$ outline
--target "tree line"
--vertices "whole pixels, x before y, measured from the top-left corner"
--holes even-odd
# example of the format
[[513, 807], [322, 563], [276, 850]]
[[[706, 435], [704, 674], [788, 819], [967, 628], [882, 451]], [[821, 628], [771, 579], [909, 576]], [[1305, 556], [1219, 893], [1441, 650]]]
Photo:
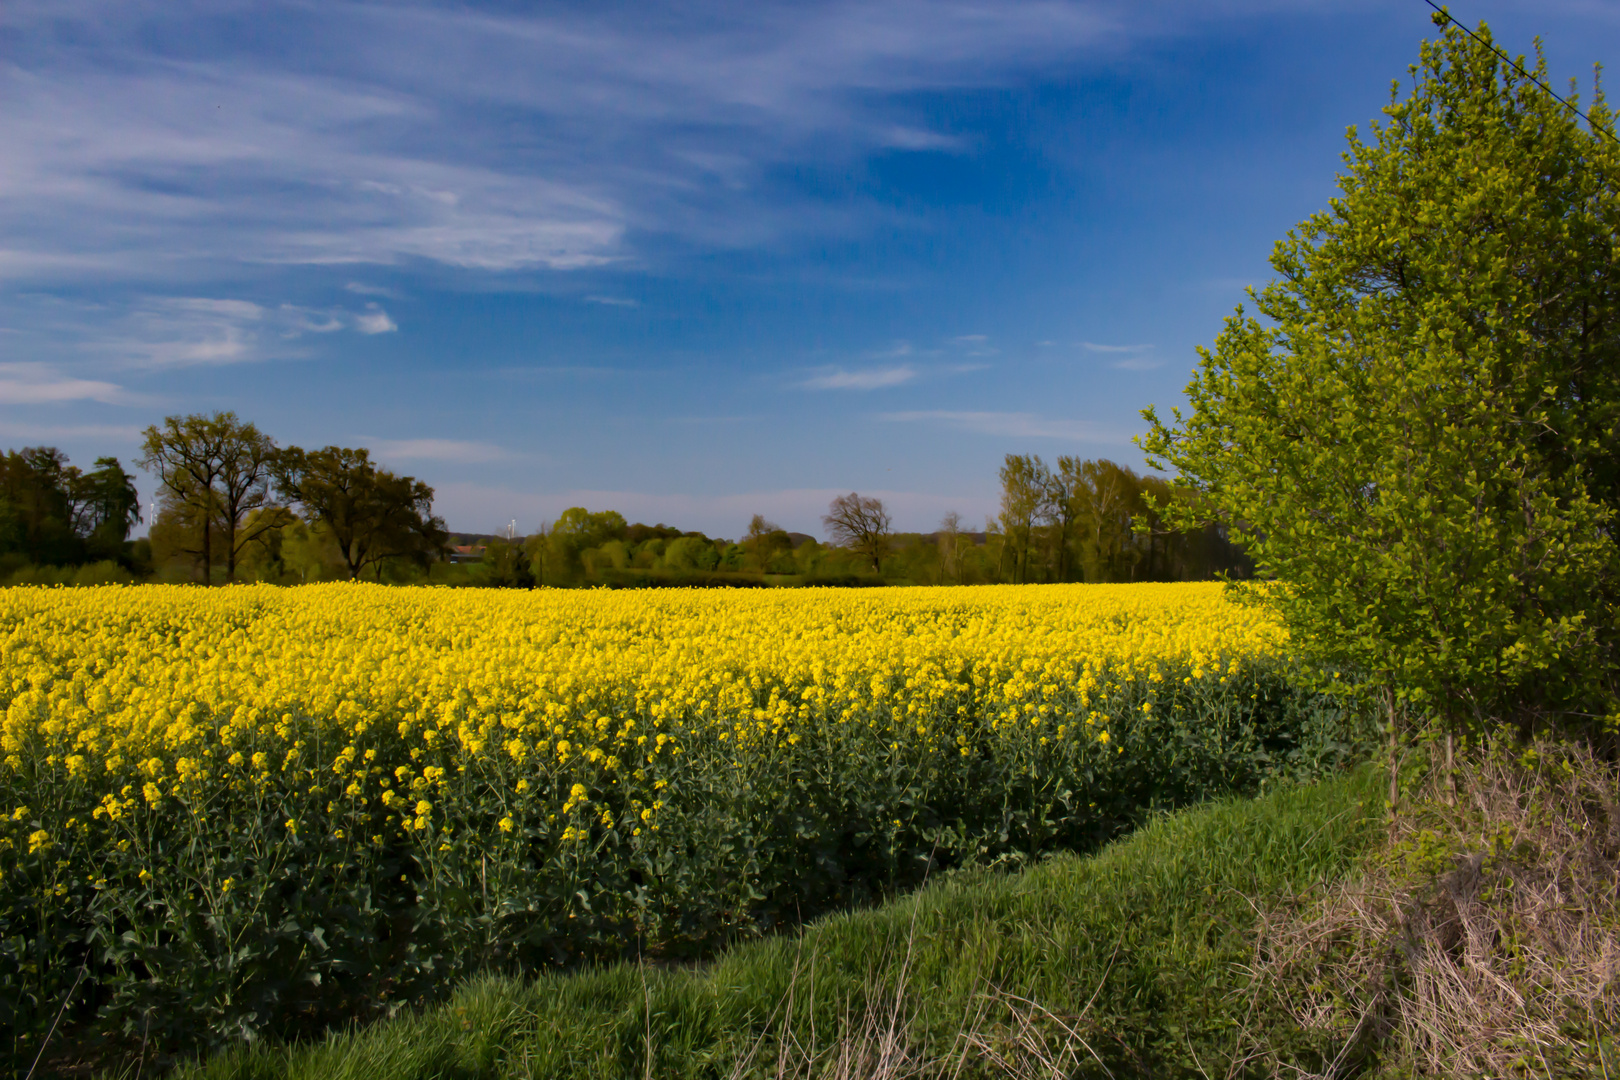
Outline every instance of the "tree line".
[[1060, 457], [1054, 469], [1037, 456], [1008, 455], [1002, 468], [1001, 511], [976, 532], [966, 528], [959, 513], [948, 513], [933, 533], [896, 532], [882, 499], [853, 492], [833, 498], [822, 521], [830, 542], [786, 530], [756, 513], [743, 537], [735, 542], [663, 525], [629, 524], [619, 512], [571, 508], [538, 533], [522, 538], [485, 537], [480, 582], [509, 587], [594, 585], [719, 584], [948, 584], [1167, 581], [1249, 576], [1253, 568], [1222, 524], [1202, 521], [1172, 528], [1165, 516], [1171, 507], [1196, 509], [1191, 495], [1166, 481], [1109, 461]]
[[329, 576], [384, 579], [386, 570], [413, 568], [424, 571], [442, 558], [449, 536], [442, 519], [432, 514], [433, 488], [377, 465], [367, 449], [329, 446], [315, 450], [277, 446], [274, 440], [230, 411], [210, 415], [172, 416], [146, 430], [139, 464], [157, 477], [161, 489], [150, 538], [154, 562], [188, 561], [197, 580], [211, 581], [220, 569], [226, 582], [237, 581], [245, 569], [255, 578]]
[[[1158, 476], [1146, 475], [1107, 459], [1085, 460], [1061, 455], [1051, 467], [1037, 455], [1007, 455], [999, 472], [1002, 488], [1000, 512], [994, 524], [1003, 538], [997, 571], [1010, 582], [1058, 581], [1114, 582], [1201, 580], [1220, 575], [1248, 577], [1253, 567], [1222, 523], [1211, 521], [1190, 492]], [[1170, 514], [1181, 515], [1172, 526]]]
[[74, 566], [123, 560], [129, 533], [140, 520], [139, 501], [133, 478], [114, 457], [98, 458], [90, 473], [73, 466], [61, 451], [47, 446], [8, 451], [0, 459], [0, 579], [31, 566]]
[[143, 519], [134, 478], [115, 457], [100, 458], [88, 474], [70, 464], [60, 449], [44, 447], [27, 448], [0, 456], [0, 579], [17, 583], [92, 583], [153, 577], [214, 581], [384, 577], [384, 568], [427, 570], [442, 557], [448, 537], [443, 521], [432, 514], [433, 489], [412, 477], [398, 475], [372, 461], [367, 450], [330, 446], [315, 450], [282, 446], [231, 411], [171, 417], [145, 430], [137, 464], [156, 476], [159, 488], [149, 536], [132, 542], [129, 534]]
[[148, 536], [131, 542], [131, 530], [143, 520], [134, 479], [116, 458], [100, 458], [90, 473], [77, 469], [55, 448], [29, 448], [0, 457], [0, 581], [92, 583], [109, 580], [305, 582], [338, 579], [525, 587], [684, 584], [958, 584], [1012, 582], [1176, 580], [1247, 571], [1247, 563], [1217, 525], [1172, 530], [1163, 520], [1163, 507], [1184, 496], [1164, 481], [1111, 462], [1060, 457], [1052, 468], [1036, 456], [1008, 455], [1002, 468], [1001, 512], [974, 532], [953, 512], [931, 533], [896, 532], [882, 499], [853, 492], [833, 499], [822, 521], [829, 541], [788, 531], [757, 513], [737, 541], [661, 524], [630, 523], [618, 511], [573, 507], [529, 537], [471, 537], [475, 563], [453, 557], [452, 536], [434, 510], [431, 486], [378, 465], [365, 448], [284, 446], [231, 411], [168, 417], [145, 430], [136, 463], [156, 478], [158, 489]]

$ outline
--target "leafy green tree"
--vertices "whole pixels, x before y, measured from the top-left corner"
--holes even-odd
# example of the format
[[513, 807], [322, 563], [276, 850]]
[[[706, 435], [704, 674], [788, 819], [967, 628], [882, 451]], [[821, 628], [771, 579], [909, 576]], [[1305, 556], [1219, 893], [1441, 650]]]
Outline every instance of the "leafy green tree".
[[1050, 482], [1050, 471], [1038, 456], [1007, 454], [999, 473], [1002, 488], [999, 521], [1005, 540], [1003, 554], [1009, 560], [1008, 572], [1013, 583], [1023, 583], [1030, 580], [1030, 560], [1035, 541], [1035, 530], [1047, 501]]
[[1143, 480], [1134, 470], [1107, 459], [1073, 462], [1075, 513], [1080, 533], [1080, 560], [1087, 582], [1123, 582], [1137, 579], [1137, 564], [1140, 558], [1135, 530], [1136, 519], [1144, 509], [1141, 498]]
[[582, 507], [573, 507], [564, 511], [553, 524], [549, 534], [556, 543], [570, 546], [577, 552], [600, 547], [610, 541], [626, 539], [629, 528], [623, 516], [616, 511], [591, 512]]
[[0, 460], [0, 550], [29, 563], [60, 565], [76, 561], [79, 547], [74, 529], [72, 488], [79, 474], [59, 449], [48, 447], [34, 447], [6, 453]]
[[1054, 581], [1073, 581], [1076, 570], [1074, 552], [1076, 534], [1083, 505], [1078, 496], [1080, 462], [1073, 457], [1059, 456], [1055, 470], [1041, 465], [1046, 475], [1046, 487], [1040, 513], [1045, 524], [1047, 557]]
[[687, 535], [668, 541], [662, 556], [663, 566], [671, 570], [702, 571], [714, 570], [719, 564], [719, 554], [714, 544], [699, 536]]
[[631, 546], [638, 546], [652, 540], [669, 541], [684, 535], [681, 529], [663, 524], [649, 525], [636, 523], [627, 526], [622, 539]]
[[611, 539], [594, 548], [588, 549], [583, 553], [582, 558], [588, 572], [593, 575], [604, 570], [623, 570], [629, 565], [630, 555], [628, 548], [622, 540]]
[[[289, 519], [286, 515], [253, 513], [270, 507], [270, 474], [278, 453], [274, 441], [229, 411], [207, 415], [171, 416], [145, 430], [139, 465], [156, 475], [166, 493], [190, 510], [186, 516], [197, 546], [196, 553], [206, 582], [215, 560], [216, 535], [222, 543], [226, 581], [235, 581], [237, 557], [261, 532]], [[248, 515], [253, 514], [255, 525], [247, 526]]]
[[554, 586], [575, 584], [586, 571], [584, 553], [612, 541], [623, 541], [628, 537], [630, 529], [622, 515], [616, 511], [589, 512], [585, 507], [572, 507], [567, 509], [550, 525], [527, 539], [523, 550], [529, 555], [533, 577], [541, 585]]
[[125, 558], [124, 545], [133, 526], [140, 521], [138, 495], [133, 478], [114, 457], [97, 458], [95, 469], [88, 474], [69, 464], [66, 456], [54, 447], [33, 447], [0, 455], [0, 554], [10, 562], [59, 566]]
[[501, 537], [495, 537], [486, 544], [481, 564], [485, 567], [487, 584], [494, 587], [513, 588], [532, 588], [536, 583], [521, 541], [511, 541]]
[[793, 541], [787, 532], [779, 525], [766, 519], [760, 514], [753, 514], [744, 538], [740, 543], [747, 554], [746, 561], [751, 568], [773, 573], [794, 573], [798, 568], [792, 559]]
[[205, 529], [211, 532], [208, 552], [223, 550], [224, 542], [216, 523], [208, 516], [206, 503], [200, 506], [197, 501], [178, 498], [172, 490], [164, 488], [158, 492], [157, 509], [148, 534], [155, 568], [165, 573], [185, 567], [185, 574], [193, 580], [208, 580], [211, 575], [209, 566], [201, 560], [205, 557], [202, 534]]
[[299, 505], [304, 520], [310, 527], [321, 525], [334, 541], [351, 579], [357, 579], [370, 566], [381, 580], [382, 563], [392, 560], [411, 562], [426, 568], [443, 554], [449, 537], [442, 520], [432, 514], [433, 488], [413, 477], [397, 475], [373, 463], [367, 450], [329, 446], [313, 452], [291, 447], [276, 457], [276, 485], [283, 496]]
[[1591, 129], [1545, 90], [1546, 66], [1539, 54], [1531, 78], [1497, 55], [1482, 24], [1477, 41], [1450, 24], [1437, 41], [1424, 44], [1407, 97], [1395, 93], [1369, 143], [1352, 130], [1338, 197], [1276, 245], [1271, 261], [1278, 278], [1250, 297], [1260, 318], [1238, 311], [1202, 358], [1181, 409], [1166, 423], [1150, 408], [1141, 444], [1157, 467], [1172, 466], [1206, 501], [1169, 510], [1185, 522], [1210, 511], [1241, 534], [1262, 575], [1278, 583], [1255, 591], [1282, 612], [1300, 643], [1368, 673], [1388, 688], [1392, 714], [1403, 702], [1460, 723], [1513, 714], [1528, 728], [1541, 716], [1615, 712], [1617, 576], [1616, 504], [1620, 494], [1620, 145], [1601, 95], [1589, 111]]
[[87, 542], [92, 557], [107, 558], [120, 554], [132, 528], [141, 521], [138, 492], [132, 475], [123, 469], [116, 457], [102, 457], [95, 460], [96, 468], [89, 473], [73, 477], [70, 483], [70, 494], [74, 509], [74, 531]]
[[349, 569], [337, 542], [328, 528], [320, 522], [310, 525], [301, 520], [296, 520], [276, 531], [279, 536], [279, 557], [286, 573], [297, 577], [298, 581], [306, 583], [332, 577], [340, 579], [349, 574]]

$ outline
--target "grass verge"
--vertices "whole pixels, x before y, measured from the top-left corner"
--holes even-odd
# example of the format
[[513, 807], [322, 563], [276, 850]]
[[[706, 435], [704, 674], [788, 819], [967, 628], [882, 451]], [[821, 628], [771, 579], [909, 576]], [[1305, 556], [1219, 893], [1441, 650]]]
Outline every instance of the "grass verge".
[[298, 1047], [255, 1044], [180, 1070], [190, 1080], [311, 1080], [318, 1078], [671, 1078], [1092, 1075], [1220, 1076], [1269, 1018], [1254, 1015], [1247, 987], [1259, 914], [1251, 899], [1303, 896], [1344, 875], [1377, 838], [1382, 810], [1377, 773], [1365, 768], [1329, 782], [1286, 789], [1256, 800], [1224, 800], [1158, 819], [1092, 857], [1058, 857], [1018, 874], [964, 873], [939, 881], [896, 903], [815, 922], [795, 935], [739, 946], [703, 970], [620, 963], [574, 974], [471, 982], [446, 1005]]
[[1252, 1053], [1274, 1074], [1284, 1074], [1302, 1044], [1328, 1062], [1319, 1075], [1400, 1078], [1415, 1076], [1620, 1078], [1620, 770], [1612, 756], [1596, 756], [1585, 744], [1544, 742], [1526, 747], [1510, 734], [1469, 749], [1448, 769], [1440, 754], [1419, 753], [1388, 841], [1371, 848], [1358, 870], [1302, 905], [1285, 905], [1266, 913], [1256, 994], [1275, 1003], [1266, 1010], [1289, 1020], [1253, 1043]]

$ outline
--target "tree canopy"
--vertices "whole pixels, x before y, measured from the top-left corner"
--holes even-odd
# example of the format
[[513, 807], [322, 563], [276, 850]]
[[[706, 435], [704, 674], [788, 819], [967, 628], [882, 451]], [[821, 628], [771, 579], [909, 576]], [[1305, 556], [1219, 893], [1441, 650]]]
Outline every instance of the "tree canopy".
[[1620, 490], [1620, 385], [1620, 149], [1601, 95], [1589, 108], [1590, 128], [1548, 92], [1541, 56], [1528, 76], [1498, 55], [1483, 24], [1476, 39], [1449, 23], [1437, 41], [1425, 43], [1405, 98], [1397, 87], [1369, 142], [1351, 130], [1338, 197], [1277, 244], [1270, 262], [1278, 276], [1229, 319], [1186, 390], [1189, 407], [1165, 421], [1151, 408], [1142, 445], [1156, 466], [1168, 466], [1205, 499], [1178, 512], [1183, 522], [1212, 511], [1241, 533], [1298, 641], [1368, 673], [1414, 706], [1462, 722], [1513, 713], [1528, 725], [1537, 717], [1614, 711], [1618, 553], [1613, 533]]
[[234, 412], [226, 411], [207, 415], [171, 416], [144, 431], [142, 455], [137, 463], [156, 474], [164, 492], [174, 534], [183, 548], [195, 557], [205, 581], [211, 572], [216, 544], [223, 549], [226, 581], [235, 581], [239, 556], [248, 544], [283, 520], [280, 515], [259, 513], [271, 507], [270, 488], [271, 469], [278, 453], [275, 443], [252, 424], [241, 421]]
[[114, 457], [99, 458], [89, 474], [72, 465], [58, 448], [33, 447], [0, 455], [0, 554], [38, 565], [63, 565], [118, 557], [133, 526], [140, 521], [139, 500], [132, 477]]
[[278, 455], [275, 464], [276, 487], [283, 497], [299, 505], [306, 524], [324, 528], [334, 541], [351, 578], [359, 578], [362, 572], [387, 560], [405, 560], [425, 566], [440, 556], [449, 538], [442, 520], [432, 514], [433, 488], [412, 477], [397, 475], [373, 463], [367, 450], [329, 446], [312, 452], [292, 447]]

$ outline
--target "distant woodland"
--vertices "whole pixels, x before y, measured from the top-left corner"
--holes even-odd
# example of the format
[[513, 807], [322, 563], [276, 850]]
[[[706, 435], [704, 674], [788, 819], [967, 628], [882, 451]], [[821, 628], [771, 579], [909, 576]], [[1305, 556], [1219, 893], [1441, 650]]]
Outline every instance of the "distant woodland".
[[147, 429], [138, 464], [159, 480], [147, 537], [131, 540], [143, 504], [132, 477], [116, 458], [100, 458], [88, 473], [72, 466], [58, 449], [43, 447], [9, 451], [0, 460], [0, 582], [8, 584], [303, 582], [350, 580], [491, 587], [861, 585], [1167, 581], [1249, 575], [1250, 563], [1222, 527], [1212, 524], [1174, 530], [1165, 523], [1167, 511], [1193, 506], [1185, 489], [1110, 461], [1008, 454], [1000, 470], [1000, 513], [976, 524], [948, 512], [933, 532], [895, 532], [883, 500], [853, 492], [832, 500], [822, 521], [826, 539], [788, 531], [757, 513], [736, 540], [666, 525], [628, 522], [618, 511], [573, 507], [530, 535], [452, 534], [432, 512], [433, 488], [376, 464], [364, 448], [285, 448], [231, 413], [174, 417]]

